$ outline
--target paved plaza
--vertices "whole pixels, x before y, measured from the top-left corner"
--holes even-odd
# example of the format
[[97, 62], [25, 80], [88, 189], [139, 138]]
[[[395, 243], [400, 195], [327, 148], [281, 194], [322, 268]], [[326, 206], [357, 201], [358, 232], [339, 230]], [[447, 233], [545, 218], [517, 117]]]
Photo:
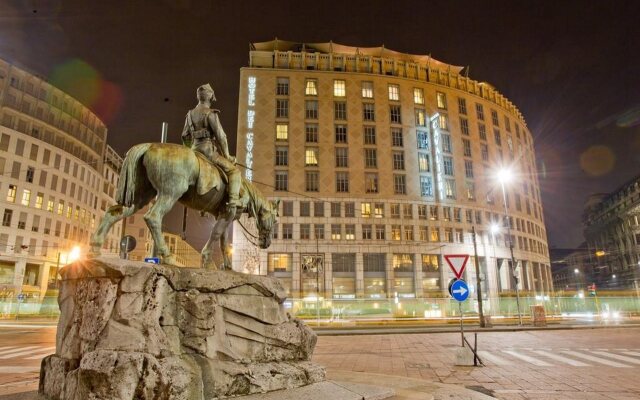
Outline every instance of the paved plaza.
[[608, 328], [553, 331], [483, 332], [478, 335], [480, 353], [486, 367], [457, 367], [453, 365], [456, 347], [460, 346], [460, 335], [454, 333], [369, 335], [365, 336], [323, 336], [319, 338], [314, 360], [323, 365], [335, 376], [348, 371], [376, 373], [426, 379], [432, 381], [462, 385], [502, 399], [640, 399], [640, 328]]
[[[460, 343], [460, 335], [455, 333], [401, 334], [338, 336], [320, 336], [313, 360], [326, 366], [331, 379], [349, 376], [351, 372], [370, 373], [421, 379], [448, 384], [457, 384], [502, 399], [640, 399], [640, 328], [607, 328], [603, 329], [578, 329], [549, 331], [483, 332], [478, 334], [480, 354], [486, 367], [457, 367], [453, 365], [455, 352]], [[18, 326], [0, 328], [0, 395], [36, 389], [40, 360], [52, 351], [55, 344], [55, 327]]]

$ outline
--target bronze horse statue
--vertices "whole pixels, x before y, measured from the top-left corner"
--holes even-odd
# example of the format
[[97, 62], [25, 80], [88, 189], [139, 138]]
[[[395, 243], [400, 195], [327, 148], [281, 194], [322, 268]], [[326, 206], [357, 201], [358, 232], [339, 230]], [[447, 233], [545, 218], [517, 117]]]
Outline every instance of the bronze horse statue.
[[[163, 218], [177, 202], [194, 209], [210, 213], [217, 218], [208, 241], [202, 251], [202, 266], [206, 268], [215, 268], [213, 257], [213, 245], [218, 240], [224, 259], [223, 269], [232, 269], [228, 253], [227, 228], [238, 217], [224, 215], [226, 199], [226, 186], [225, 179], [216, 167], [199, 153], [181, 145], [162, 143], [144, 143], [133, 147], [126, 153], [116, 192], [116, 204], [108, 209], [90, 241], [92, 257], [99, 255], [107, 233], [114, 223], [132, 215], [156, 198], [155, 202], [144, 215], [144, 219], [151, 233], [158, 254], [163, 264], [176, 265], [175, 257], [171, 254], [162, 234], [161, 226]], [[271, 202], [264, 197], [251, 182], [243, 179], [240, 195], [243, 210], [255, 219], [258, 232], [258, 245], [264, 249], [269, 247], [273, 229], [276, 223], [278, 202]]]

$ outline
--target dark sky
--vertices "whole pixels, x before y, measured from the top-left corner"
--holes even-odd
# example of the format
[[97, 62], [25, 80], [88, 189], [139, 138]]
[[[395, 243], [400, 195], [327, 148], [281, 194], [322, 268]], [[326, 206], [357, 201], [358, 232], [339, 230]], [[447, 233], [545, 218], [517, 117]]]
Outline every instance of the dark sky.
[[[583, 240], [580, 218], [584, 203], [590, 193], [611, 191], [640, 172], [640, 2], [636, 1], [400, 1], [204, 1], [188, 0], [124, 1], [0, 0], [0, 56], [41, 74], [95, 110], [109, 126], [109, 143], [122, 154], [136, 142], [159, 141], [161, 121], [169, 121], [169, 140], [177, 142], [186, 110], [194, 105], [194, 88], [209, 81], [215, 88], [223, 124], [231, 142], [235, 144], [239, 68], [247, 64], [249, 43], [274, 39], [313, 42], [329, 41], [361, 47], [385, 45], [388, 49], [427, 55], [455, 65], [470, 66], [470, 78], [491, 83], [521, 109], [535, 138], [543, 201], [550, 246], [575, 247]], [[189, 241], [200, 246], [205, 239], [206, 220], [194, 217], [190, 221]], [[169, 230], [177, 230], [175, 214], [168, 222]]]

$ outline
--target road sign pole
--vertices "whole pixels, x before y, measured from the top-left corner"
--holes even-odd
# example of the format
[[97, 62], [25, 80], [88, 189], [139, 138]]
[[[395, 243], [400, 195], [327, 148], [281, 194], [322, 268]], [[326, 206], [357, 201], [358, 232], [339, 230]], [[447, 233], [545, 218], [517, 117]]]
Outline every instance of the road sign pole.
[[480, 327], [484, 329], [485, 325], [483, 311], [483, 305], [481, 291], [481, 283], [480, 274], [479, 259], [477, 251], [476, 233], [475, 228], [475, 224], [472, 227], [472, 232], [474, 252], [474, 258], [476, 277], [476, 287], [478, 305], [479, 323]]
[[463, 323], [463, 319], [462, 302], [458, 302], [459, 306], [460, 318], [460, 323], [461, 341], [461, 347], [464, 347], [464, 338]]

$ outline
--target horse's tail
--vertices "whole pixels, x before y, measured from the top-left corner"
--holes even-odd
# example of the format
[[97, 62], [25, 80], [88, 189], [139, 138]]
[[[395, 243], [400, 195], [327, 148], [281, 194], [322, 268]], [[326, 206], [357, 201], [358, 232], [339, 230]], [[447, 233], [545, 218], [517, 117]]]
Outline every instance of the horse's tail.
[[148, 150], [152, 144], [150, 143], [143, 143], [132, 147], [127, 153], [125, 157], [119, 179], [118, 185], [115, 196], [115, 199], [118, 204], [128, 207], [132, 205], [134, 201], [134, 197], [138, 180], [137, 174], [139, 162], [141, 158]]

